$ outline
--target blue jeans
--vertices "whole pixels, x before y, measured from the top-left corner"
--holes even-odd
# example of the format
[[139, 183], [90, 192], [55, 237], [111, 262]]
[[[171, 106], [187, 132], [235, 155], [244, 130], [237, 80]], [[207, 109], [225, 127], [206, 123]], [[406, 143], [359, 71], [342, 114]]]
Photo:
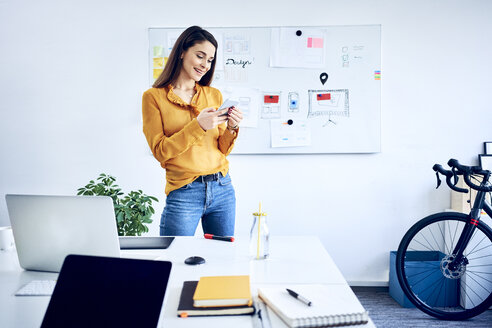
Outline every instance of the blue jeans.
[[229, 174], [224, 177], [219, 173], [217, 180], [204, 182], [200, 177], [191, 183], [169, 193], [166, 199], [166, 204], [161, 216], [160, 231], [160, 236], [193, 236], [200, 220], [202, 220], [202, 226], [204, 233], [212, 234], [222, 236], [233, 236], [235, 224], [235, 211], [236, 203], [235, 192]]

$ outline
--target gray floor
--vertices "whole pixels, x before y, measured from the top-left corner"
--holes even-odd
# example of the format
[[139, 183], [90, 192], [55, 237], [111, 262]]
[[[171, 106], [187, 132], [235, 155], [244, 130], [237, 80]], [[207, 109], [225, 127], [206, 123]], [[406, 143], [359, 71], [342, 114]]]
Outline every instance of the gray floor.
[[353, 289], [360, 301], [369, 313], [370, 317], [378, 328], [389, 328], [396, 327], [400, 328], [407, 327], [424, 327], [428, 328], [435, 327], [478, 327], [483, 328], [488, 327], [492, 327], [492, 310], [489, 310], [478, 316], [469, 320], [456, 322], [454, 321], [441, 321], [429, 316], [417, 309], [413, 308], [402, 308], [389, 294], [387, 288], [353, 287]]

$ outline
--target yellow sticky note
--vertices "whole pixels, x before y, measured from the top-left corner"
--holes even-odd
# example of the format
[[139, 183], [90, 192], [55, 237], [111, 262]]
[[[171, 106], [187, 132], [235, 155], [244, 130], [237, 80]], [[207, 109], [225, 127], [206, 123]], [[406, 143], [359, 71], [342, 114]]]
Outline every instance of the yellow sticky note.
[[154, 80], [158, 78], [162, 72], [164, 70], [162, 69], [153, 69], [153, 76]]
[[154, 46], [153, 49], [153, 57], [162, 57], [163, 51], [163, 47], [161, 46]]
[[153, 68], [163, 68], [164, 66], [164, 58], [162, 57], [156, 57], [158, 58], [153, 58]]

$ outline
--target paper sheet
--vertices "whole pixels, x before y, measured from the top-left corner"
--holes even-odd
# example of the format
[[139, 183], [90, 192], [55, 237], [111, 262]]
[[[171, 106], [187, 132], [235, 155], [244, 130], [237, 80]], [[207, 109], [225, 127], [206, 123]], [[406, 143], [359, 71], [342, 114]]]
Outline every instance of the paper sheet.
[[167, 35], [167, 46], [165, 55], [168, 56], [169, 56], [174, 45], [178, 38], [182, 32], [169, 32]]
[[244, 127], [249, 127], [256, 128], [258, 125], [258, 110], [259, 106], [258, 101], [260, 92], [259, 89], [254, 88], [234, 87], [230, 87], [222, 88], [218, 87], [222, 93], [224, 101], [227, 99], [231, 99], [239, 101], [238, 108], [240, 108], [243, 113], [243, 119], [239, 126]]
[[275, 148], [278, 147], [288, 147], [311, 146], [311, 131], [307, 122], [303, 120], [293, 119], [285, 120], [276, 119], [271, 121], [271, 147]]
[[217, 31], [211, 30], [210, 31], [213, 35], [218, 43], [218, 47], [216, 55], [216, 63], [215, 70], [218, 71], [223, 71], [224, 69], [224, 58], [223, 33]]
[[279, 119], [281, 116], [281, 99], [282, 97], [281, 92], [263, 92], [262, 98], [261, 119]]
[[277, 67], [310, 68], [323, 68], [325, 65], [325, 50], [326, 44], [323, 30], [312, 28], [273, 28], [271, 34], [270, 67]]
[[350, 113], [349, 110], [349, 89], [337, 89], [335, 90], [308, 90], [309, 98], [309, 103], [308, 118], [316, 117], [321, 116], [341, 116], [348, 117]]

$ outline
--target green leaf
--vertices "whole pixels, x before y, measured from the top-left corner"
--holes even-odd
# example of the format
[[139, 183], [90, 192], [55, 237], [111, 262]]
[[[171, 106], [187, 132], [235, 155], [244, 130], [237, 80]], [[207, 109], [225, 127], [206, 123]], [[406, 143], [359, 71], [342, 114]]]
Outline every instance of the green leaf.
[[130, 236], [140, 235], [150, 230], [146, 225], [150, 224], [154, 221], [151, 218], [155, 212], [151, 205], [153, 201], [160, 202], [156, 197], [146, 195], [142, 190], [132, 191], [125, 195], [120, 187], [116, 183], [116, 177], [101, 172], [96, 179], [97, 183], [91, 179], [88, 184], [83, 187], [77, 189], [77, 195], [99, 195], [110, 196], [113, 201], [114, 209], [118, 232], [118, 235], [123, 236], [125, 235]]

